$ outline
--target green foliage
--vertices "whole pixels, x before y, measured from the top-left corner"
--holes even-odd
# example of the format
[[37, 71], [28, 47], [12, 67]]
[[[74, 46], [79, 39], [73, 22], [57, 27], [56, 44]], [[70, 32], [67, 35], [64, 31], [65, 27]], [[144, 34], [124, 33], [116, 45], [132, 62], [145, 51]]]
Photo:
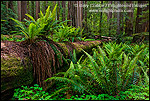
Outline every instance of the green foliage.
[[25, 100], [25, 99], [28, 100], [42, 100], [48, 97], [49, 97], [49, 93], [48, 93], [44, 91], [43, 90], [41, 87], [38, 86], [40, 85], [34, 84], [34, 86], [29, 88], [30, 87], [24, 86], [22, 86], [22, 88], [15, 89], [15, 92], [12, 99]]
[[[67, 82], [72, 85], [67, 85], [73, 89], [73, 91], [78, 91], [79, 93], [83, 93], [85, 92], [91, 94], [95, 94], [98, 88], [99, 89], [100, 89], [105, 93], [109, 94], [110, 95], [114, 95], [118, 93], [119, 91], [126, 90], [131, 87], [131, 84], [136, 84], [140, 85], [144, 83], [146, 86], [149, 82], [149, 78], [146, 73], [148, 66], [144, 67], [144, 69], [142, 69], [145, 64], [147, 63], [142, 63], [141, 61], [145, 62], [149, 60], [148, 59], [146, 52], [148, 52], [148, 50], [144, 45], [140, 47], [134, 46], [130, 46], [131, 51], [130, 49], [129, 51], [129, 46], [125, 44], [107, 43], [105, 45], [104, 43], [103, 48], [102, 48], [98, 46], [98, 49], [93, 49], [93, 56], [92, 56], [83, 50], [83, 51], [88, 57], [81, 63], [77, 62], [73, 64], [73, 62], [71, 62], [70, 67], [67, 71], [62, 73], [65, 76], [57, 77], [53, 77], [46, 80], [46, 81], [50, 80], [54, 80]], [[97, 89], [91, 89], [96, 87]], [[143, 82], [142, 78], [143, 79], [145, 80]], [[133, 49], [137, 49], [136, 51]], [[147, 59], [145, 58], [143, 57], [147, 57]], [[141, 62], [142, 65], [140, 65]], [[93, 86], [96, 85], [98, 86]], [[98, 92], [101, 93], [103, 92]]]
[[17, 18], [17, 15], [11, 10], [13, 9], [8, 8], [7, 10], [6, 7], [6, 2], [9, 2], [7, 1], [1, 1], [1, 34], [8, 35], [9, 35], [12, 30], [17, 30], [14, 25], [14, 22], [13, 22], [9, 19], [10, 17]]
[[118, 100], [118, 99], [114, 97], [107, 94], [99, 94], [98, 96], [92, 95], [88, 95], [82, 94], [84, 95], [80, 95], [80, 98], [78, 95], [74, 96], [72, 96], [70, 100]]
[[95, 41], [95, 39], [84, 39], [84, 41]]
[[[117, 91], [124, 90], [130, 85], [133, 78], [135, 78], [134, 75], [135, 72], [138, 72], [139, 66], [137, 69], [138, 64], [139, 63], [137, 63], [140, 56], [144, 49], [139, 50], [141, 51], [136, 52], [132, 58], [128, 55], [130, 54], [125, 54], [125, 52], [123, 50], [127, 47], [123, 44], [119, 44], [119, 45], [115, 43], [114, 44], [110, 43], [106, 44], [103, 45], [104, 49], [103, 49], [99, 47], [98, 48], [99, 51], [95, 51], [96, 60], [90, 55], [84, 51], [87, 55], [89, 58], [90, 62], [86, 63], [88, 64], [90, 63], [89, 68], [90, 68], [93, 75], [99, 85], [103, 89], [109, 94], [113, 94], [114, 95]], [[133, 72], [134, 69], [134, 74]]]
[[[43, 91], [41, 87], [40, 87], [36, 84], [33, 85], [35, 86], [28, 88], [30, 87], [24, 86], [22, 86], [22, 88], [15, 89], [15, 92], [13, 96], [12, 100], [17, 100], [15, 99], [20, 100], [149, 100], [149, 86], [146, 86], [142, 85], [144, 86], [131, 85], [131, 88], [125, 91], [121, 91], [117, 94], [119, 95], [113, 96], [106, 94], [90, 95], [86, 94], [76, 95], [72, 95], [70, 99], [67, 99], [65, 95], [64, 97], [64, 92], [65, 94], [66, 90], [62, 84], [63, 83], [56, 83], [56, 87], [59, 87], [54, 90], [55, 91], [50, 90], [50, 93]], [[62, 93], [59, 92], [61, 91]]]
[[[26, 23], [25, 24], [22, 22], [20, 22], [20, 21], [13, 18], [10, 18], [18, 24], [16, 26], [20, 28], [20, 31], [14, 35], [20, 35], [24, 37], [31, 42], [34, 42], [35, 39], [40, 37], [43, 36], [41, 37], [46, 37], [46, 38], [54, 33], [56, 30], [57, 29], [60, 27], [62, 27], [61, 25], [65, 22], [70, 20], [68, 20], [64, 21], [59, 23], [59, 24], [56, 23], [60, 22], [56, 20], [55, 22], [56, 14], [56, 9], [57, 5], [56, 4], [52, 12], [50, 11], [50, 7], [49, 5], [46, 11], [45, 16], [43, 14], [41, 10], [39, 14], [40, 18], [37, 19], [37, 22], [31, 15], [27, 14], [25, 15], [27, 16], [32, 20], [30, 21], [26, 19], [25, 18]], [[14, 30], [13, 32], [15, 32]], [[27, 26], [29, 27], [26, 27]]]
[[59, 30], [54, 34], [54, 41], [59, 42], [68, 41], [72, 41], [73, 42], [76, 37], [77, 40], [77, 38], [82, 36], [82, 34], [83, 28], [81, 31], [80, 27], [76, 28], [72, 26], [70, 26], [70, 27], [66, 25], [62, 25], [62, 28], [57, 29]]
[[13, 41], [20, 42], [25, 40], [25, 38], [17, 38], [13, 36], [15, 35], [9, 35], [9, 37], [4, 36], [6, 35], [1, 34], [1, 41], [5, 41], [5, 40], [9, 41]]
[[124, 91], [120, 91], [119, 95], [115, 96], [121, 100], [149, 100], [149, 86], [148, 85], [144, 86], [145, 85], [140, 86], [134, 85], [130, 85], [133, 86], [129, 89], [123, 92]]
[[[71, 61], [69, 69], [65, 72], [60, 72], [56, 74], [52, 77], [44, 81], [48, 82], [51, 81], [55, 82], [54, 85], [57, 84], [55, 91], [53, 87], [52, 87], [49, 95], [45, 95], [44, 93], [40, 94], [37, 94], [40, 96], [34, 99], [41, 99], [41, 95], [42, 95], [42, 99], [47, 100], [49, 99], [54, 100], [62, 100], [66, 99], [67, 100], [66, 96], [63, 95], [66, 94], [67, 90], [73, 92], [72, 96], [69, 100], [134, 100], [148, 100], [149, 98], [149, 77], [147, 73], [149, 65], [149, 50], [147, 46], [143, 44], [144, 45], [138, 46], [140, 45], [130, 45], [119, 43], [121, 44], [111, 43], [104, 43], [102, 49], [99, 45], [97, 49], [93, 48], [93, 55], [91, 55], [83, 50], [83, 52], [88, 56], [83, 59], [82, 59], [84, 55], [77, 61], [75, 51], [73, 52], [72, 57], [72, 61]], [[14, 98], [18, 98], [18, 94], [20, 94], [21, 98], [29, 98], [24, 94], [26, 93], [18, 93], [17, 92], [16, 97], [14, 93]], [[31, 99], [34, 94], [29, 94], [30, 98], [28, 99]], [[78, 94], [80, 95], [75, 95]]]
[[[141, 18], [142, 18], [142, 19], [139, 24], [142, 24], [146, 22], [149, 22], [149, 9], [145, 10], [147, 11], [142, 11], [142, 14], [138, 16]], [[146, 7], [149, 6], [149, 3], [145, 4], [146, 5]]]
[[30, 41], [30, 42], [34, 41], [37, 37], [39, 34], [40, 36], [40, 32], [44, 27], [44, 25], [40, 27], [39, 27], [35, 24], [34, 23], [30, 23], [29, 27], [28, 28], [26, 27], [25, 26], [21, 21], [11, 18], [11, 19], [17, 23], [18, 25], [16, 26], [20, 28], [20, 32], [15, 34], [16, 35], [20, 35], [24, 37], [26, 37], [24, 38]]

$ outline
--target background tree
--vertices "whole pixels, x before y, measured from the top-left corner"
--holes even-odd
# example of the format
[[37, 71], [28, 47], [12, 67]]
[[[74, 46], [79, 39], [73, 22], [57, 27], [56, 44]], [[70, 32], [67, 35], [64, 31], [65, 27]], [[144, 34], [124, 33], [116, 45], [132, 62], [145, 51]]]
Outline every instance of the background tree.
[[21, 1], [17, 1], [18, 5], [18, 20], [21, 21]]
[[[120, 12], [117, 12], [117, 35], [120, 35]], [[120, 1], [118, 1], [118, 4], [120, 4]], [[120, 8], [121, 7], [118, 7], [118, 11]]]
[[27, 1], [21, 1], [21, 20], [22, 22], [25, 17], [27, 20], [27, 16], [24, 14], [27, 14]]
[[[110, 19], [112, 19], [112, 12], [109, 12], [108, 15], [107, 19], [108, 23], [108, 26], [109, 30], [108, 28], [109, 32], [109, 37], [111, 33], [111, 31], [110, 33], [111, 28], [110, 24], [111, 25]], [[112, 1], [107, 2], [111, 5], [112, 3]], [[112, 7], [111, 7], [107, 9], [112, 9]]]
[[34, 19], [35, 17], [35, 1], [31, 1], [31, 8], [30, 6], [31, 13], [31, 15]]
[[40, 2], [38, 1], [36, 1], [36, 19], [38, 19], [39, 15], [38, 13], [40, 13]]
[[[102, 19], [102, 14], [104, 13], [100, 12], [100, 18], [99, 29], [99, 33], [101, 33], [101, 29]], [[101, 1], [101, 4], [103, 4], [103, 1]], [[101, 11], [103, 8], [104, 7], [101, 7]]]
[[66, 1], [62, 1], [62, 9], [63, 7], [62, 14], [62, 20], [65, 21], [65, 17], [66, 5]]

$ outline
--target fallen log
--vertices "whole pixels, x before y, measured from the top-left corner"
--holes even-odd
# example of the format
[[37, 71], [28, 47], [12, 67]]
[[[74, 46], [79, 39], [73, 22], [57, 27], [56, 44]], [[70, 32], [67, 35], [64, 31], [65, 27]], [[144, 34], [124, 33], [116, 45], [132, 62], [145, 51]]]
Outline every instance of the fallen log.
[[[27, 57], [25, 57], [24, 61], [22, 61], [22, 57], [18, 57], [23, 55], [17, 55], [13, 50], [17, 49], [9, 46], [14, 46], [11, 44], [19, 44], [19, 42], [18, 42], [4, 41], [6, 42], [1, 42], [1, 99], [4, 100], [8, 100], [8, 98], [11, 98], [13, 94], [15, 88], [21, 87], [23, 85], [28, 85], [32, 84], [33, 80], [34, 80], [33, 75], [33, 70], [32, 65]], [[84, 49], [86, 51], [92, 49], [92, 48], [102, 44], [103, 41], [108, 41], [106, 40], [96, 40], [98, 41], [80, 42], [71, 42], [57, 43], [63, 50], [65, 58], [69, 58], [70, 52], [74, 49], [76, 50], [76, 54], [80, 54], [81, 53], [81, 49]], [[20, 48], [20, 53], [17, 53], [20, 54], [21, 54], [22, 50], [21, 47], [18, 47], [19, 50]], [[7, 51], [5, 50], [9, 50], [9, 52]]]

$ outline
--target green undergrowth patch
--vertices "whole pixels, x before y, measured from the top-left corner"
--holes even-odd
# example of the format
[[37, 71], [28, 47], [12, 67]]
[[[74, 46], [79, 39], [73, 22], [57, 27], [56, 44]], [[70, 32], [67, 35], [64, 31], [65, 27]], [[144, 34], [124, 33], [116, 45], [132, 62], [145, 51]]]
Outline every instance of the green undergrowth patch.
[[[66, 72], [59, 72], [52, 77], [45, 80], [45, 82], [50, 83], [52, 82], [52, 84], [49, 88], [45, 93], [41, 93], [42, 91], [40, 93], [36, 94], [36, 91], [30, 98], [26, 98], [29, 97], [27, 94], [26, 96], [18, 95], [21, 90], [16, 91], [14, 94], [14, 98], [20, 98], [33, 99], [34, 94], [40, 96], [35, 99], [38, 100], [91, 100], [149, 100], [149, 46], [144, 44], [139, 45], [135, 44], [130, 45], [123, 43], [118, 44], [116, 43], [103, 43], [102, 47], [98, 46], [97, 48], [93, 48], [92, 50], [92, 54], [90, 54], [82, 49], [83, 53], [82, 56], [78, 59], [75, 57], [77, 56], [75, 50], [74, 50], [70, 60], [70, 65]], [[48, 93], [48, 95], [47, 96], [44, 94]]]

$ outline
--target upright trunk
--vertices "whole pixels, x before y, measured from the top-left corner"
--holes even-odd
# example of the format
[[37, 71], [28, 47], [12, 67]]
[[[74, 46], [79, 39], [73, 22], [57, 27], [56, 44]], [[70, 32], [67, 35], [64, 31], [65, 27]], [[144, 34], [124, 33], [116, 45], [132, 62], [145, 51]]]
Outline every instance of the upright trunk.
[[[102, 21], [102, 12], [100, 12], [100, 18], [99, 29], [99, 33], [101, 33], [101, 29]], [[103, 1], [101, 1], [101, 4], [103, 4]], [[102, 6], [101, 9], [103, 8]]]
[[31, 1], [31, 15], [34, 19], [35, 17], [35, 1]]
[[[142, 19], [143, 18], [141, 18], [138, 16], [142, 14], [142, 8], [138, 7], [137, 10], [136, 25], [135, 26], [135, 33], [139, 33], [142, 32], [142, 26], [143, 25], [139, 24]], [[138, 5], [142, 4], [144, 2], [142, 1], [138, 1]]]
[[[149, 32], [149, 13], [145, 13], [145, 14], [143, 14], [144, 16], [143, 19], [148, 19], [146, 20], [147, 21], [142, 24], [143, 25], [143, 32]], [[143, 7], [143, 11], [148, 11], [149, 10], [149, 5], [147, 5], [146, 7]], [[149, 1], [144, 1], [143, 4], [149, 4]], [[147, 14], [147, 15], [146, 15]]]
[[[71, 5], [71, 1], [68, 1], [68, 13], [67, 20], [72, 20], [71, 17], [72, 10], [71, 7], [72, 9]], [[71, 22], [71, 21], [67, 22], [67, 23], [70, 27], [72, 25]]]
[[[87, 7], [85, 7], [85, 17], [84, 15], [85, 23], [85, 28], [86, 32], [88, 32], [87, 23]], [[87, 1], [85, 1], [85, 5], [87, 5]]]
[[76, 27], [80, 26], [79, 25], [79, 1], [77, 1], [77, 10], [76, 15], [77, 13], [76, 23]]
[[[128, 12], [127, 13], [128, 18], [127, 16], [125, 20], [126, 23], [125, 32], [127, 35], [127, 36], [131, 36], [133, 33], [133, 12]], [[134, 2], [132, 1], [127, 1], [127, 4], [132, 4]], [[133, 7], [128, 7], [127, 10], [132, 10], [133, 11]]]
[[63, 21], [65, 21], [65, 15], [66, 5], [66, 1], [62, 1], [62, 2], [63, 14], [62, 12]]
[[72, 1], [72, 15], [71, 13], [72, 17], [72, 24], [75, 28], [76, 25], [77, 15], [76, 11], [77, 13], [77, 7], [74, 6], [74, 4], [77, 4], [77, 1]]
[[[122, 34], [124, 31], [124, 15], [125, 11], [124, 13], [124, 7], [119, 8], [123, 11], [120, 12], [120, 19], [121, 17], [120, 22], [122, 24], [120, 30]], [[124, 5], [124, 2], [126, 1], [121, 1], [121, 5]]]
[[[27, 1], [27, 14], [30, 14], [29, 3], [29, 1]], [[28, 16], [27, 19], [29, 19]]]
[[40, 2], [38, 1], [36, 1], [36, 19], [40, 18], [39, 17], [38, 13], [40, 13]]
[[79, 27], [82, 28], [82, 8], [79, 6], [83, 3], [81, 1], [77, 1], [77, 20], [76, 18], [77, 22], [77, 26], [75, 27]]
[[[82, 17], [83, 13], [83, 7], [81, 6], [80, 9], [80, 20], [79, 24], [81, 25], [79, 25], [81, 29], [82, 27], [83, 15]], [[83, 3], [83, 1], [79, 1], [79, 5], [80, 5], [84, 4]]]
[[27, 14], [27, 1], [21, 1], [21, 21], [23, 21], [25, 17], [27, 20], [27, 16], [24, 14]]
[[[111, 33], [110, 30], [111, 32], [111, 28], [110, 24], [111, 26], [110, 20], [112, 17], [112, 12], [109, 12], [108, 15], [107, 19], [109, 32], [109, 35], [110, 37]], [[109, 1], [110, 4], [112, 4], [112, 1]], [[112, 7], [108, 8], [111, 9], [112, 9]]]
[[18, 20], [21, 21], [21, 1], [17, 1], [18, 5]]
[[[120, 12], [117, 12], [117, 35], [120, 35]], [[120, 4], [120, 1], [118, 1], [118, 4]], [[120, 8], [121, 7], [118, 7], [118, 11]]]

